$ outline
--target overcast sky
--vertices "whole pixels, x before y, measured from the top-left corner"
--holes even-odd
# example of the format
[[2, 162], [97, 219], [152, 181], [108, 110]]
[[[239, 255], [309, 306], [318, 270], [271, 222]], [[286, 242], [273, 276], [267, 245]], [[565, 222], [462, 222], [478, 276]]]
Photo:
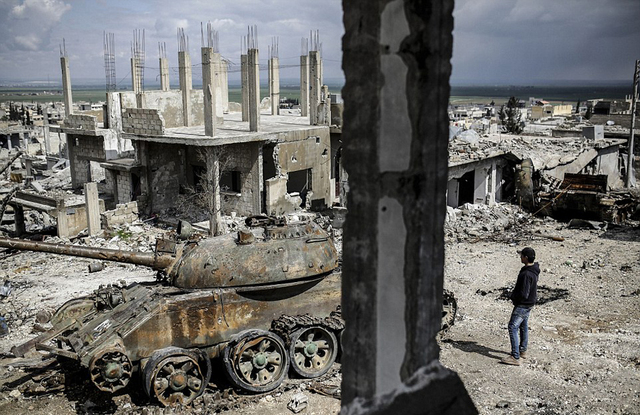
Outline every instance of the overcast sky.
[[[301, 37], [308, 37], [310, 30], [319, 30], [322, 43], [326, 78], [341, 78], [341, 39], [343, 32], [340, 0], [237, 0], [225, 2], [206, 0], [0, 0], [0, 80], [60, 80], [59, 45], [64, 37], [70, 60], [72, 79], [104, 79], [103, 31], [115, 33], [117, 76], [120, 86], [130, 85], [129, 59], [133, 29], [144, 29], [146, 36], [146, 79], [148, 83], [158, 76], [158, 42], [165, 42], [172, 72], [172, 84], [177, 85], [177, 56], [176, 29], [182, 26], [190, 39], [190, 50], [193, 64], [200, 64], [200, 23], [210, 21], [219, 33], [221, 54], [235, 63], [239, 62], [241, 36], [246, 34], [248, 25], [258, 25], [261, 62], [266, 63], [271, 37], [278, 36], [282, 78], [297, 78]], [[640, 0], [457, 0], [454, 13], [455, 23], [452, 83], [532, 83], [544, 81], [579, 80], [597, 81], [616, 80], [631, 81], [635, 59], [640, 59]], [[202, 78], [198, 66], [193, 71], [195, 80]]]

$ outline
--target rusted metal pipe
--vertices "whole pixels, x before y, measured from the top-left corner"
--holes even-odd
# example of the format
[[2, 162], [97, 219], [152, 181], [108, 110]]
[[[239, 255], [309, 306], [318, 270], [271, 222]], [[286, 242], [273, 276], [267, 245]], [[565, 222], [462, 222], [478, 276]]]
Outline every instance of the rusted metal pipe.
[[111, 249], [58, 244], [42, 242], [30, 241], [12, 238], [4, 238], [0, 237], [0, 247], [41, 252], [45, 252], [104, 260], [147, 266], [157, 270], [164, 270], [171, 266], [175, 259], [169, 255], [157, 255], [153, 253], [146, 253]]

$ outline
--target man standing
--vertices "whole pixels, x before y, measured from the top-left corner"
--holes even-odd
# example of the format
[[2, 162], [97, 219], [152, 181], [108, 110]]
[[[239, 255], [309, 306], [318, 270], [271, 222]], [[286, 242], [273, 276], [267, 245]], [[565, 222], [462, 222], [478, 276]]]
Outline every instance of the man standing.
[[531, 247], [527, 247], [519, 252], [522, 264], [524, 264], [519, 273], [515, 287], [511, 295], [511, 299], [514, 306], [508, 326], [511, 348], [511, 354], [501, 360], [502, 363], [512, 365], [520, 365], [520, 358], [526, 359], [526, 352], [528, 344], [528, 320], [530, 312], [535, 304], [537, 296], [537, 284], [540, 271], [539, 264], [535, 260], [535, 252]]

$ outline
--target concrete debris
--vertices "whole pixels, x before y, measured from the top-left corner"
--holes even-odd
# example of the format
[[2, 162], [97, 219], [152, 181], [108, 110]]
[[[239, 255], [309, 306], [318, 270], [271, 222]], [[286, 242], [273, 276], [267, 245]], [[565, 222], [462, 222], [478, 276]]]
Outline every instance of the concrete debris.
[[513, 226], [531, 221], [531, 215], [523, 211], [517, 206], [504, 203], [500, 203], [492, 206], [477, 204], [465, 204], [458, 208], [447, 207], [447, 214], [445, 222], [445, 242], [451, 242], [465, 240], [485, 238], [495, 234], [499, 234]]
[[291, 399], [287, 406], [293, 413], [298, 413], [302, 411], [307, 408], [308, 404], [308, 398], [305, 394], [301, 393], [296, 393]]

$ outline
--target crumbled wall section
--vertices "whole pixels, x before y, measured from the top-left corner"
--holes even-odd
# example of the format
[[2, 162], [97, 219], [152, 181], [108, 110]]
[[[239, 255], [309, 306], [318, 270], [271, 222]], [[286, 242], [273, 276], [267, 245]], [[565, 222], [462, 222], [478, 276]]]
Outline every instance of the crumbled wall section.
[[67, 128], [79, 129], [93, 131], [97, 130], [97, 120], [96, 116], [77, 114], [72, 114], [65, 118], [64, 125]]
[[100, 136], [67, 134], [69, 159], [71, 167], [71, 172], [72, 184], [75, 189], [92, 180], [89, 176], [90, 168], [90, 161], [106, 161], [106, 155], [104, 145], [104, 139]]
[[123, 132], [138, 135], [164, 135], [165, 131], [165, 126], [164, 119], [158, 110], [154, 109], [127, 108], [123, 114]]
[[138, 219], [138, 206], [136, 201], [123, 204], [117, 204], [115, 210], [106, 211], [101, 214], [102, 227], [110, 227], [127, 223], [131, 223]]

